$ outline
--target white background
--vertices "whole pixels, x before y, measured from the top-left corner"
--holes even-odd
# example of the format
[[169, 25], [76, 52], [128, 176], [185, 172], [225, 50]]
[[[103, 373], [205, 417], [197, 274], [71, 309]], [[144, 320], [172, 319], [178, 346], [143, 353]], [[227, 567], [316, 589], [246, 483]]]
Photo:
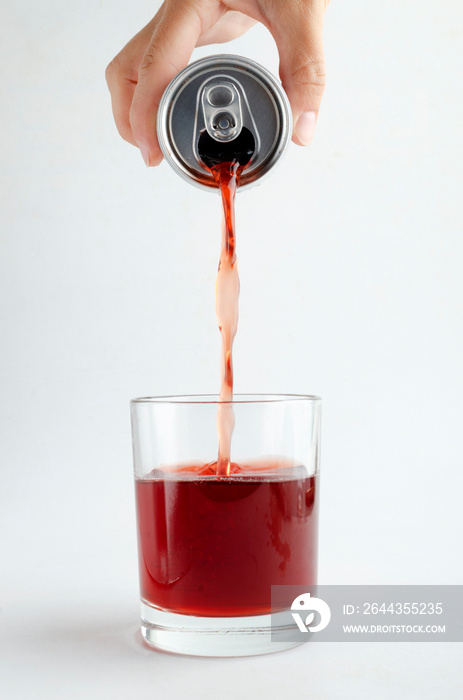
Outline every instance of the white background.
[[[172, 698], [301, 697], [314, 699], [461, 698], [461, 644], [314, 644], [275, 656], [232, 660], [196, 659], [159, 654], [142, 647], [138, 630], [137, 571], [128, 401], [138, 395], [218, 391], [220, 341], [215, 319], [215, 280], [220, 242], [220, 198], [187, 185], [164, 164], [147, 172], [139, 153], [119, 138], [113, 124], [104, 76], [105, 65], [154, 13], [157, 2], [21, 0], [2, 4], [1, 85], [1, 342], [0, 629], [2, 698]], [[313, 145], [307, 150], [292, 145], [282, 164], [262, 186], [238, 195], [237, 211], [241, 298], [235, 362], [236, 391], [317, 393], [323, 400], [320, 580], [324, 583], [462, 583], [463, 390], [462, 85], [463, 9], [458, 1], [396, 0], [333, 2], [327, 13], [325, 32], [328, 84]], [[250, 56], [277, 73], [277, 55], [271, 38], [260, 26], [224, 50]], [[195, 56], [218, 52], [211, 46]]]

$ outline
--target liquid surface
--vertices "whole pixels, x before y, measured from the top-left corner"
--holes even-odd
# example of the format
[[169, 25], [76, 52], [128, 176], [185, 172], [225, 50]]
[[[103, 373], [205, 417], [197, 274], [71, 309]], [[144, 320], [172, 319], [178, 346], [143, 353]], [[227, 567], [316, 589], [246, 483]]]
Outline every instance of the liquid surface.
[[185, 614], [208, 616], [256, 615], [271, 612], [271, 585], [311, 585], [316, 583], [318, 486], [316, 476], [308, 476], [304, 467], [283, 469], [270, 463], [255, 472], [232, 463], [230, 477], [197, 477], [209, 473], [212, 465], [184, 467], [167, 475], [156, 470], [136, 483], [141, 595], [145, 601], [163, 610]]

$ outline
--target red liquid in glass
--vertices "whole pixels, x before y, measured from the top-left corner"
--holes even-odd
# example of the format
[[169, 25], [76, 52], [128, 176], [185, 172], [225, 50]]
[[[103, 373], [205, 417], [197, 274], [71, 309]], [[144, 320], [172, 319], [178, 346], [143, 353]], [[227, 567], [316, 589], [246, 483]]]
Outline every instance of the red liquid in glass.
[[271, 612], [271, 585], [311, 585], [316, 583], [317, 551], [318, 492], [317, 477], [307, 475], [305, 468], [279, 469], [269, 464], [261, 476], [257, 470], [243, 472], [232, 462], [230, 477], [213, 476], [197, 478], [201, 473], [210, 473], [214, 465], [186, 467], [168, 474], [155, 470], [144, 479], [135, 481], [138, 519], [141, 598], [155, 607], [172, 612], [202, 616], [239, 616], [263, 614]]

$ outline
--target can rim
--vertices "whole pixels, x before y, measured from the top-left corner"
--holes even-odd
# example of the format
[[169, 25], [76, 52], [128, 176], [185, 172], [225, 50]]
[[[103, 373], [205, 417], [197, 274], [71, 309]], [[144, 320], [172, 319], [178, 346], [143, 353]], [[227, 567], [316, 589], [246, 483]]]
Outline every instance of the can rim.
[[172, 103], [172, 95], [179, 84], [185, 84], [197, 71], [197, 67], [200, 66], [205, 69], [220, 64], [220, 68], [235, 67], [244, 70], [257, 69], [262, 76], [255, 75], [256, 79], [263, 78], [262, 84], [273, 93], [274, 100], [279, 112], [279, 117], [281, 121], [281, 136], [274, 151], [274, 156], [260, 176], [247, 182], [244, 176], [239, 187], [238, 191], [246, 190], [261, 183], [273, 170], [276, 165], [280, 161], [290, 142], [292, 130], [292, 114], [288, 98], [281, 84], [269, 70], [255, 61], [235, 54], [215, 54], [194, 61], [187, 66], [171, 80], [163, 94], [157, 111], [157, 136], [160, 148], [167, 162], [183, 179], [203, 190], [218, 192], [217, 183], [205, 177], [203, 181], [192, 176], [190, 171], [183, 167], [173, 151], [167, 130], [168, 117]]

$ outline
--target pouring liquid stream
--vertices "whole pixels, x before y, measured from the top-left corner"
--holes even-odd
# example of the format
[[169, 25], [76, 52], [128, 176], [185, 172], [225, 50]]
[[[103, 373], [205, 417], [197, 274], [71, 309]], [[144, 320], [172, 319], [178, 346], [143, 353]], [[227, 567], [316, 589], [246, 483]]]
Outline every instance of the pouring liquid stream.
[[217, 427], [219, 443], [219, 451], [217, 465], [217, 475], [229, 476], [231, 468], [231, 440], [234, 426], [233, 399], [233, 364], [232, 351], [238, 323], [239, 307], [238, 303], [240, 286], [235, 246], [234, 200], [241, 167], [238, 162], [222, 164], [214, 167], [212, 171], [220, 186], [223, 205], [222, 244], [216, 286], [216, 310], [217, 320], [222, 339], [221, 356], [221, 379], [220, 394], [217, 415]]
[[231, 452], [231, 440], [234, 427], [233, 396], [233, 342], [237, 331], [239, 310], [239, 294], [240, 286], [235, 246], [236, 241], [234, 201], [241, 174], [249, 163], [254, 152], [255, 144], [252, 134], [244, 127], [241, 133], [235, 140], [225, 144], [216, 143], [205, 134], [201, 137], [198, 147], [204, 166], [211, 172], [221, 191], [223, 210], [221, 251], [216, 286], [216, 310], [217, 320], [222, 339], [221, 356], [221, 383], [217, 416], [217, 427], [219, 448], [217, 462], [209, 466], [218, 476], [228, 476], [232, 473]]

